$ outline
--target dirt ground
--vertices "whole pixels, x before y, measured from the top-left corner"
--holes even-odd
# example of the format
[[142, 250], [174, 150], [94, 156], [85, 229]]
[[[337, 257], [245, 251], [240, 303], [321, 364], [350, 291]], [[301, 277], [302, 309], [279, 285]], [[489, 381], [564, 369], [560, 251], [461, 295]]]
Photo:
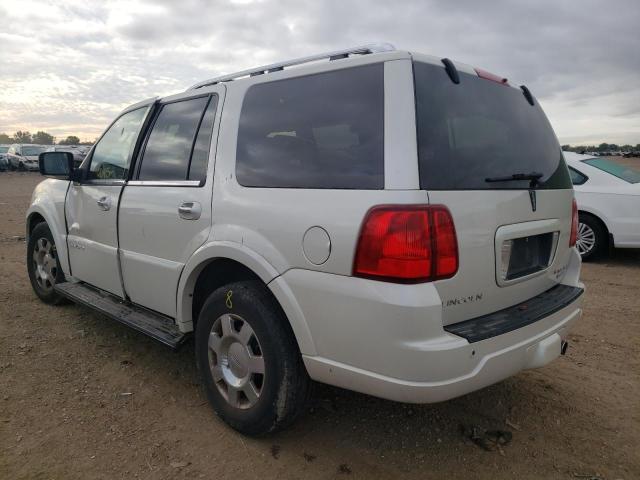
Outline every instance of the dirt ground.
[[[30, 287], [25, 269], [24, 216], [33, 188], [42, 178], [33, 173], [0, 173], [0, 479], [187, 478], [323, 479], [440, 478], [458, 479], [489, 478], [574, 478], [640, 479], [640, 251], [616, 251], [611, 259], [584, 265], [583, 278], [588, 288], [584, 316], [571, 333], [569, 353], [543, 369], [527, 371], [494, 386], [446, 403], [419, 406], [399, 404], [317, 384], [307, 414], [286, 432], [258, 440], [243, 437], [226, 427], [212, 412], [198, 384], [191, 344], [176, 353], [136, 332], [78, 306], [48, 307], [37, 300]], [[460, 431], [471, 428], [510, 430], [513, 440], [502, 448], [487, 452], [467, 439]]]

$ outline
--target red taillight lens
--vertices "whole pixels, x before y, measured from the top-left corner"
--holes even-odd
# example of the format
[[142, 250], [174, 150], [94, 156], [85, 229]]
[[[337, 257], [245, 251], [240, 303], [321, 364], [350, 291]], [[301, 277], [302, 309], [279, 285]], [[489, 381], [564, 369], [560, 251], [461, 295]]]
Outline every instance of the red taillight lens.
[[573, 199], [572, 206], [572, 220], [570, 238], [569, 246], [571, 247], [575, 246], [577, 240], [578, 230], [578, 225], [579, 221], [577, 204], [575, 199]]
[[435, 205], [431, 206], [382, 206], [371, 209], [365, 218], [361, 230], [356, 252], [353, 272], [355, 276], [365, 277], [398, 282], [415, 283], [451, 277], [457, 272], [458, 264], [457, 244], [453, 220], [449, 211], [444, 206]]

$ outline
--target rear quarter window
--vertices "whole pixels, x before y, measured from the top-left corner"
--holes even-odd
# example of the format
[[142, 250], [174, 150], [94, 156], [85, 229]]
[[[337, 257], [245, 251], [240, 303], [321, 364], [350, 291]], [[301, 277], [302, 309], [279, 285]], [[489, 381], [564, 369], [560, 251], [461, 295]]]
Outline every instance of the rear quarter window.
[[258, 187], [332, 189], [382, 189], [384, 185], [384, 76], [383, 63], [270, 82], [251, 86], [245, 96], [240, 116], [237, 146], [236, 173], [238, 182], [243, 186]]

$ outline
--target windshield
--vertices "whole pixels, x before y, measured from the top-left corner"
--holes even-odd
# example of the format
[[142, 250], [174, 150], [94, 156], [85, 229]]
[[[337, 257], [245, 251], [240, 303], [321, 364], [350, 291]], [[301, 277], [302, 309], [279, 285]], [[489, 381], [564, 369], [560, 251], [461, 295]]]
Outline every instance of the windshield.
[[6, 146], [0, 146], [0, 154], [2, 154], [7, 153], [10, 147]]
[[592, 158], [583, 162], [585, 163], [599, 169], [625, 181], [634, 184], [640, 182], [640, 171], [630, 166], [625, 166], [603, 158]]
[[37, 156], [41, 153], [45, 151], [46, 147], [42, 146], [23, 146], [22, 149], [22, 155], [25, 156]]
[[[536, 188], [551, 189], [572, 189], [571, 180], [556, 137], [546, 117], [536, 101], [534, 107], [528, 103], [521, 90], [499, 84], [470, 74], [460, 73], [460, 84], [453, 83], [443, 67], [414, 61], [419, 170], [421, 188], [433, 190], [527, 189], [531, 183], [531, 174], [540, 174]], [[515, 174], [525, 174], [525, 178], [515, 180], [505, 179]]]

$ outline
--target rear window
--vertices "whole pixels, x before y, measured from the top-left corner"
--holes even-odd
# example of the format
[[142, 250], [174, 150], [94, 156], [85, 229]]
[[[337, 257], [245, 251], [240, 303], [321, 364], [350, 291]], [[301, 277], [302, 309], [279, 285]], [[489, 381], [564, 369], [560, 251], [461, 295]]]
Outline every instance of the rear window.
[[521, 174], [542, 173], [537, 188], [560, 189], [572, 189], [570, 177], [554, 132], [537, 101], [531, 107], [520, 90], [460, 72], [460, 84], [454, 84], [442, 67], [418, 62], [414, 63], [419, 169], [421, 188], [432, 190], [450, 190], [519, 189], [528, 188], [529, 180], [487, 182], [486, 179]]
[[640, 170], [637, 170], [630, 166], [625, 166], [603, 158], [592, 158], [583, 162], [617, 177], [629, 183], [635, 184], [636, 183], [640, 183]]
[[238, 183], [251, 187], [306, 188], [327, 189], [382, 189], [384, 185], [384, 84], [382, 63], [272, 82], [252, 86], [246, 93], [241, 111], [238, 135], [236, 172]]

